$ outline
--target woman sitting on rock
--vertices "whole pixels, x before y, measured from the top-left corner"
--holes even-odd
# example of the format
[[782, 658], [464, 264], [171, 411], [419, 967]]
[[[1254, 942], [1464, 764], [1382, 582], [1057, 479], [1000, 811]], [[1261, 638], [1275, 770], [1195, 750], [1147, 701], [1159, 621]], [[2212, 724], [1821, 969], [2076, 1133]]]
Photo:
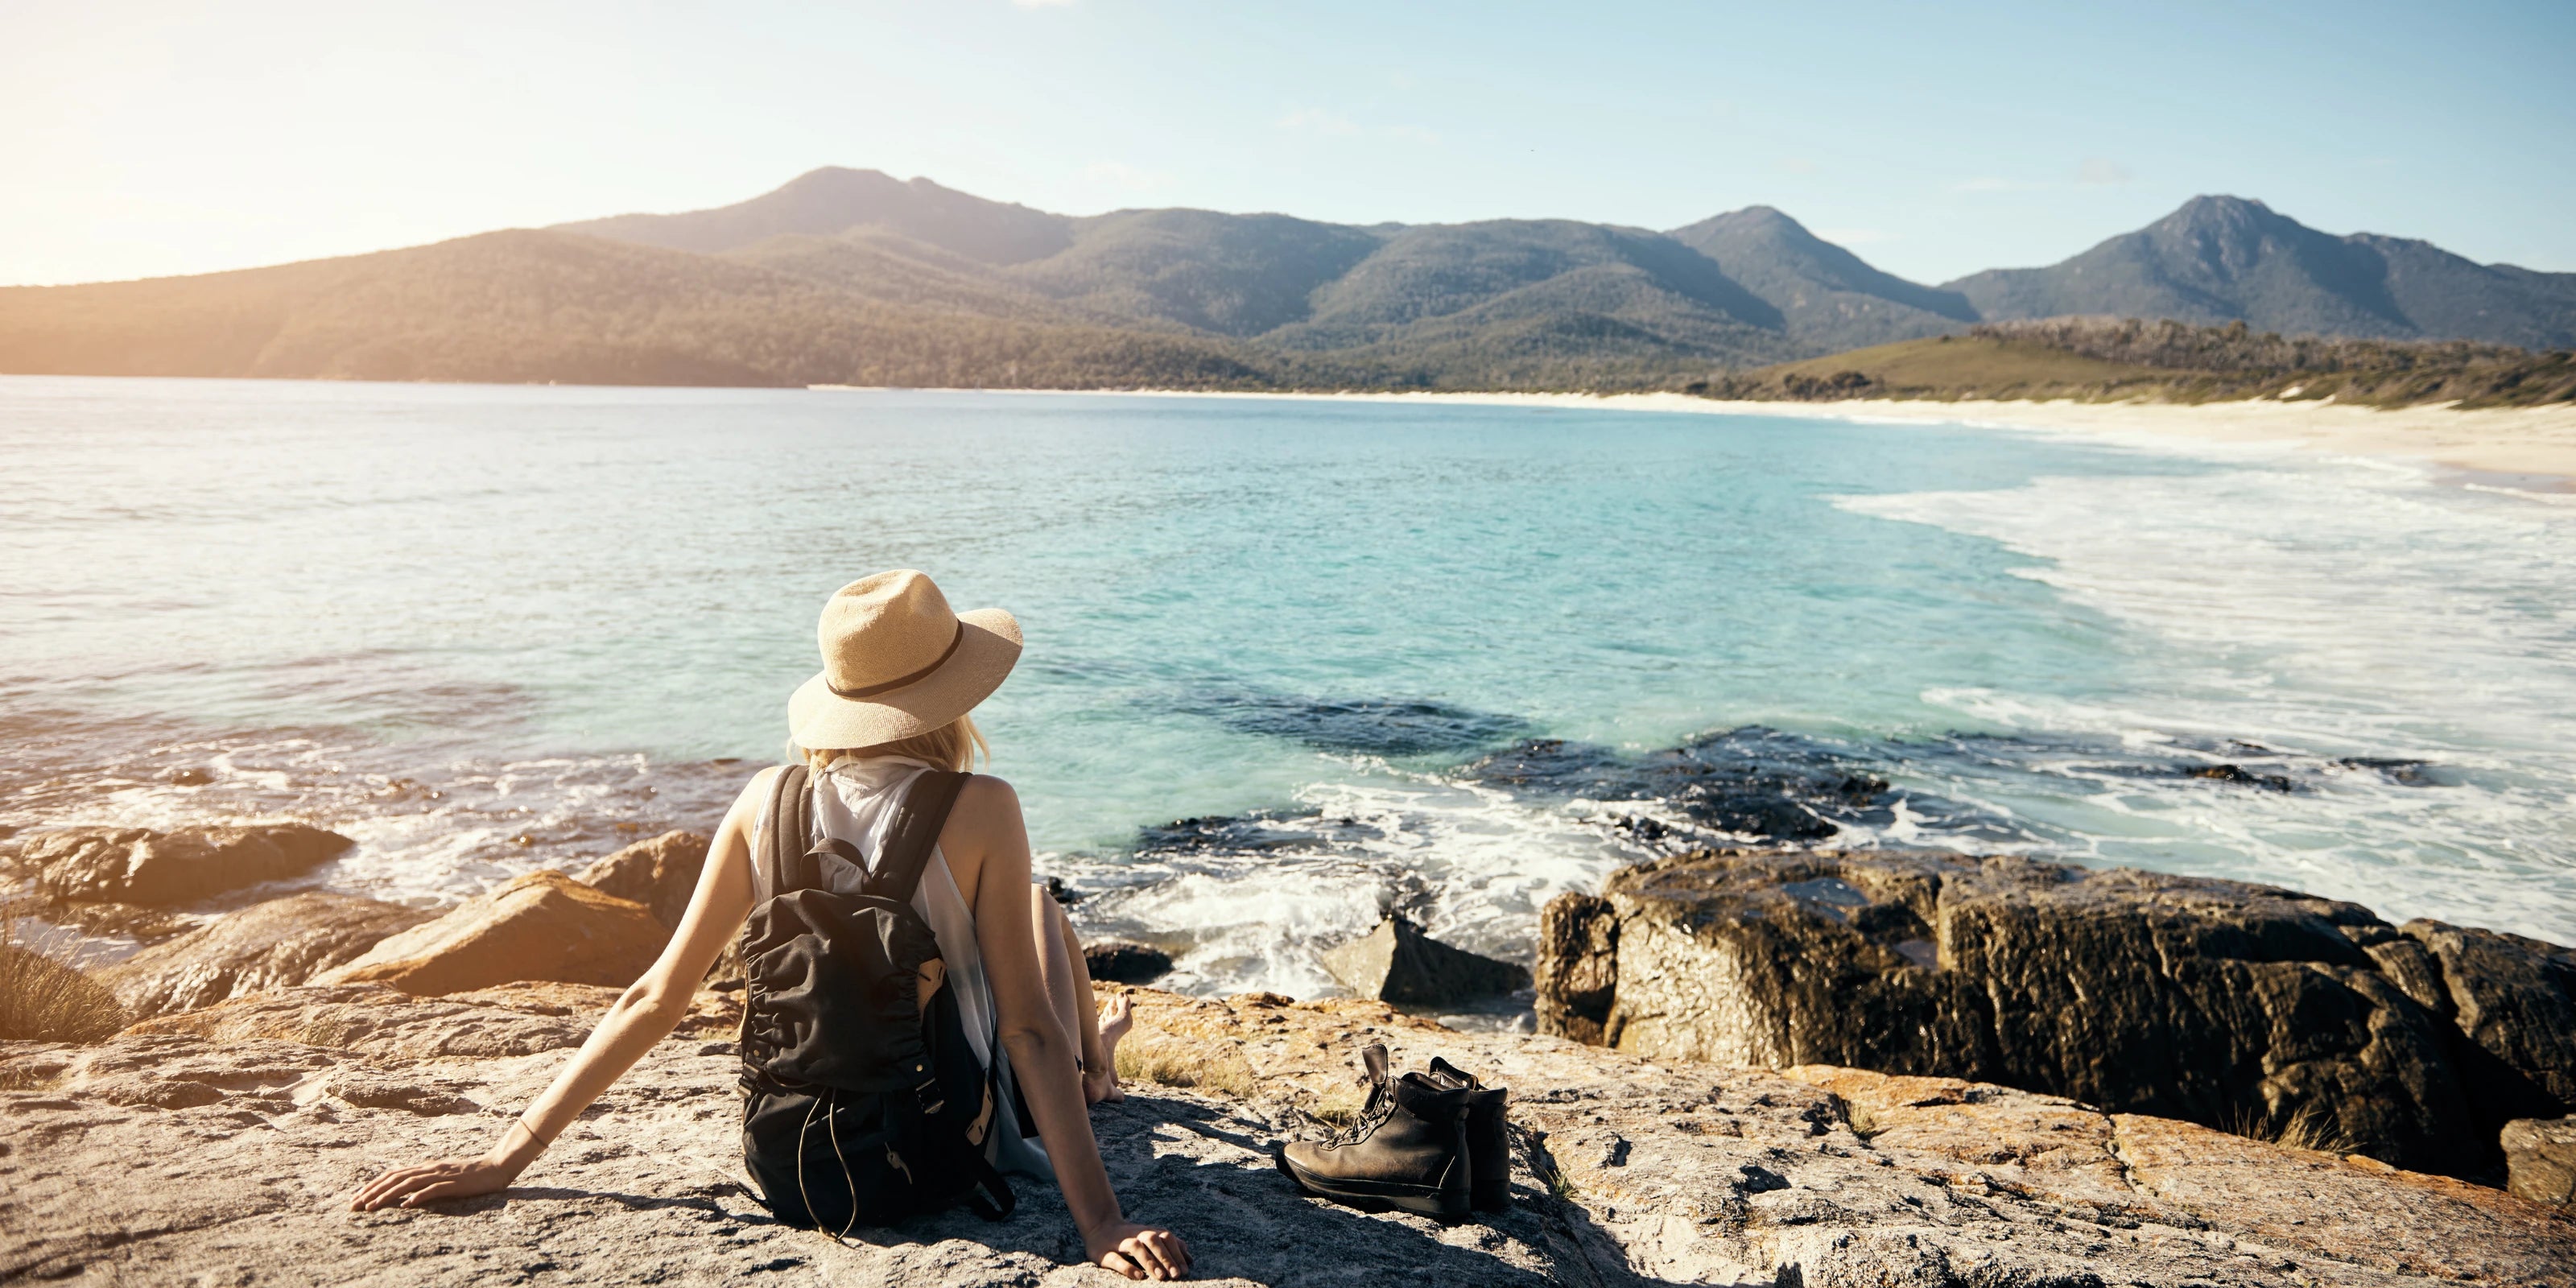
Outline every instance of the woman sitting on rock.
[[1191, 1266], [1187, 1245], [1176, 1233], [1127, 1221], [1108, 1182], [1085, 1106], [1118, 1097], [1113, 1047], [1129, 1025], [1124, 997], [1113, 999], [1105, 1024], [1095, 1012], [1081, 949], [1056, 902], [1032, 884], [1030, 847], [1017, 797], [1003, 780], [962, 774], [984, 742], [967, 713], [1000, 685], [1022, 650], [1018, 623], [1000, 609], [955, 614], [927, 575], [902, 570], [867, 577], [838, 591], [821, 616], [824, 669], [790, 699], [790, 729], [807, 767], [764, 770], [745, 787], [718, 829], [689, 907], [656, 964], [615, 1003], [566, 1069], [485, 1155], [393, 1169], [366, 1185], [351, 1204], [362, 1211], [505, 1189], [579, 1114], [684, 1018], [697, 984], [740, 929], [748, 962], [745, 1039], [746, 1165], [782, 1221], [840, 1231], [962, 1201], [993, 1217], [1013, 1202], [1000, 1172], [1054, 1173], [1092, 1260], [1136, 1280], [1180, 1278]]

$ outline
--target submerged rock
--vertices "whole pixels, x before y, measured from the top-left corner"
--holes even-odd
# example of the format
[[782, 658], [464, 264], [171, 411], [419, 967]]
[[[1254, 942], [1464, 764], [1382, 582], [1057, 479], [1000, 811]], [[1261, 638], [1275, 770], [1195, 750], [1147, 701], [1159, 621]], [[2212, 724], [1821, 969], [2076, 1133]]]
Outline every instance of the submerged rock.
[[112, 988], [137, 1019], [201, 1008], [247, 993], [302, 984], [323, 971], [354, 959], [383, 939], [431, 919], [428, 912], [346, 895], [307, 892], [250, 906], [93, 973], [98, 980]]
[[1331, 975], [1359, 997], [1410, 1006], [1445, 1006], [1508, 993], [1530, 986], [1530, 973], [1522, 967], [1459, 949], [1430, 938], [1402, 916], [1390, 916], [1367, 936], [1324, 951], [1319, 958]]
[[2576, 1117], [2550, 1120], [2517, 1120], [2506, 1124], [2499, 1137], [2508, 1168], [2507, 1188], [2516, 1195], [2542, 1203], [2561, 1205], [2576, 1203]]
[[1147, 984], [1167, 974], [1173, 969], [1173, 960], [1168, 953], [1148, 945], [1119, 941], [1102, 941], [1085, 945], [1084, 952], [1086, 970], [1093, 980], [1130, 984]]
[[[1189, 1237], [1201, 1282], [1285, 1287], [1395, 1282], [1504, 1288], [1675, 1283], [1861, 1285], [2399, 1285], [2458, 1279], [2501, 1284], [2548, 1284], [2576, 1257], [2576, 1223], [2507, 1193], [1971, 1082], [1896, 1078], [1845, 1069], [1739, 1070], [1663, 1065], [1546, 1038], [1460, 1033], [1363, 1001], [1207, 1000], [1137, 990], [1127, 1100], [1092, 1111], [1101, 1156], [1126, 1211]], [[1000, 1224], [954, 1212], [836, 1239], [774, 1224], [754, 1199], [739, 1166], [737, 1063], [729, 1045], [692, 1037], [660, 1044], [503, 1194], [367, 1214], [346, 1212], [346, 1197], [384, 1167], [483, 1150], [562, 1067], [565, 1051], [460, 1059], [258, 1037], [135, 1032], [99, 1047], [0, 1045], [0, 1168], [6, 1168], [11, 1219], [0, 1274], [13, 1281], [473, 1284], [508, 1279], [614, 1284], [762, 1281], [1066, 1287], [1119, 1280], [1073, 1267], [1080, 1241], [1052, 1183], [1015, 1176], [1020, 1210]], [[1272, 1166], [1269, 1149], [1357, 1106], [1356, 1053], [1384, 1041], [1404, 1069], [1440, 1056], [1513, 1092], [1512, 1206], [1453, 1227], [1403, 1213], [1366, 1214], [1300, 1195]], [[501, 1008], [378, 991], [381, 1010], [410, 1012], [414, 1047], [437, 1046], [435, 1024], [491, 1023]]]
[[18, 864], [32, 873], [39, 892], [58, 899], [148, 905], [181, 904], [266, 882], [299, 876], [351, 847], [349, 838], [302, 824], [214, 828], [176, 833], [130, 828], [75, 828], [41, 835], [26, 843]]
[[553, 870], [539, 870], [518, 878], [427, 923], [383, 940], [358, 958], [315, 977], [317, 983], [383, 983], [419, 996], [452, 993], [527, 980], [622, 986], [635, 982], [656, 958], [669, 934], [642, 904], [609, 895]]
[[[2358, 906], [2242, 883], [1942, 854], [1713, 851], [1616, 872], [1600, 897], [1562, 896], [1543, 915], [1537, 1013], [1542, 1030], [1646, 1055], [1772, 1067], [1819, 1063], [1990, 1080], [2105, 1106], [2351, 1150], [2415, 1169], [2472, 1175], [2494, 1165], [2495, 1089], [2513, 1078], [2463, 1067], [2462, 1050], [2541, 1089], [2564, 1067], [2546, 1041], [2555, 967], [2530, 956], [2515, 988], [2451, 978], [2480, 952], [2504, 951], [2477, 932], [2397, 931]], [[2441, 1003], [2464, 994], [2489, 999], [2497, 1036], [2465, 1042]]]

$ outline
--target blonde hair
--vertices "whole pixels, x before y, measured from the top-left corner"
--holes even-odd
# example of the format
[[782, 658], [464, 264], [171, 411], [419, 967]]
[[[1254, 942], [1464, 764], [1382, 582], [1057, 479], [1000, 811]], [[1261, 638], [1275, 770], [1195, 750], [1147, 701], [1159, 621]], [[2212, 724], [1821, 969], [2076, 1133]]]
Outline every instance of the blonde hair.
[[818, 771], [843, 755], [861, 756], [892, 755], [918, 759], [936, 768], [959, 772], [969, 771], [978, 759], [989, 761], [989, 744], [970, 716], [963, 716], [934, 730], [895, 741], [859, 748], [800, 748], [810, 770]]

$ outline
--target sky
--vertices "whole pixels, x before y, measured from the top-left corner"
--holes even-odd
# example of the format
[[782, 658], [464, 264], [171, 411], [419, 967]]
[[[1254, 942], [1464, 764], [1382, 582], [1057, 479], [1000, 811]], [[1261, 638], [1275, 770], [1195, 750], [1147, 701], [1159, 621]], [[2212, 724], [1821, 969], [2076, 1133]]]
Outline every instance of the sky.
[[1186, 205], [1364, 223], [1556, 216], [1664, 229], [1751, 204], [1774, 205], [1889, 271], [1935, 283], [1984, 268], [2051, 263], [2207, 192], [2255, 197], [2315, 228], [2421, 237], [2478, 260], [2576, 272], [2576, 3], [2261, 3], [1568, 4], [1222, 3], [1217, 0], [939, 0], [921, 3], [335, 3], [0, 0], [0, 284], [44, 284], [203, 272], [411, 245], [503, 227], [730, 204], [824, 164], [871, 168], [1064, 213]]

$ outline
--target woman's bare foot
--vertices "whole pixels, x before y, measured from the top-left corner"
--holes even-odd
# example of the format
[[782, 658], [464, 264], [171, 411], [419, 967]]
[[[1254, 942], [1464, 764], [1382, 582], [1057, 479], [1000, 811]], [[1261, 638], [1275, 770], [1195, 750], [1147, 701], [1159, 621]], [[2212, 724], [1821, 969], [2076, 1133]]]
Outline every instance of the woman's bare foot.
[[1115, 1053], [1117, 1044], [1133, 1027], [1130, 998], [1124, 993], [1113, 995], [1102, 1005], [1098, 1028], [1102, 1052], [1097, 1064], [1084, 1073], [1084, 1090], [1087, 1103], [1117, 1102], [1125, 1099], [1115, 1074]]

